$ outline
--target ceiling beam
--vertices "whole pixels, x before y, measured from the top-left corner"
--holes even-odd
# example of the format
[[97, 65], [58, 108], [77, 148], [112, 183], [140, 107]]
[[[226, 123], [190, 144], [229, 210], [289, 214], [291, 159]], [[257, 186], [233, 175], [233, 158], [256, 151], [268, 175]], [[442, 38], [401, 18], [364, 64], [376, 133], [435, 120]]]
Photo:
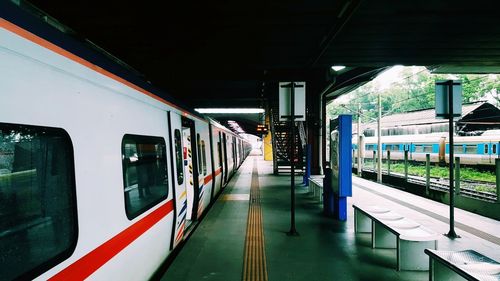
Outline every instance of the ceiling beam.
[[336, 21], [327, 33], [322, 41], [320, 45], [319, 51], [317, 53], [312, 59], [309, 66], [315, 66], [329, 48], [336, 37], [340, 32], [345, 25], [349, 20], [359, 6], [361, 0], [346, 0], [343, 5], [336, 17]]

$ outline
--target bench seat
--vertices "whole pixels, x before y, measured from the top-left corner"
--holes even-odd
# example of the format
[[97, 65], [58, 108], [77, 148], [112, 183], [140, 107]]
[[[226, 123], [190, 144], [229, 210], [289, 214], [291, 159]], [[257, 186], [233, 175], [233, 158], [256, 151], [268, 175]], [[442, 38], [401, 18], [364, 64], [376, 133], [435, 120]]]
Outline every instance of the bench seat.
[[310, 192], [314, 193], [313, 194], [313, 197], [318, 199], [318, 201], [322, 202], [323, 197], [322, 195], [323, 181], [324, 175], [311, 175], [309, 178], [309, 184]]
[[500, 263], [473, 250], [455, 251], [441, 251], [430, 249], [426, 249], [425, 252], [429, 257], [430, 270], [429, 277], [431, 281], [448, 280], [454, 281], [457, 280], [482, 281], [500, 281]]
[[374, 206], [361, 207], [353, 205], [355, 212], [355, 232], [366, 232], [372, 234], [372, 248], [396, 248], [397, 262], [396, 266], [397, 270], [429, 270], [429, 264], [424, 252], [426, 248], [437, 249], [438, 234], [416, 222], [405, 217], [384, 207]]

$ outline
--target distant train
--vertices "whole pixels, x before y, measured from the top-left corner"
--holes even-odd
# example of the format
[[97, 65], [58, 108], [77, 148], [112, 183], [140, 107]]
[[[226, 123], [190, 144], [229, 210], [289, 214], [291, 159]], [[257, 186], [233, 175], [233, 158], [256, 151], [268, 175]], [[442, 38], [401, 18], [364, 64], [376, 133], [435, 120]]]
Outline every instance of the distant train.
[[220, 124], [186, 108], [160, 94], [156, 89], [110, 58], [39, 20], [17, 6], [15, 1], [0, 1], [0, 280], [148, 280], [188, 235], [250, 152], [250, 144]]
[[[449, 142], [448, 133], [434, 133], [432, 134], [410, 135], [382, 136], [381, 141], [382, 159], [387, 159], [387, 151], [390, 151], [390, 156], [391, 160], [404, 160], [404, 153], [408, 150], [408, 159], [414, 161], [426, 161], [426, 154], [430, 154], [430, 161], [433, 163], [449, 163]], [[499, 158], [500, 139], [500, 135], [495, 132], [486, 132], [479, 136], [454, 136], [454, 157], [460, 157], [460, 163], [466, 165], [495, 166], [495, 158]], [[377, 137], [361, 137], [361, 153], [364, 158], [373, 158], [377, 150]], [[357, 140], [353, 139], [353, 156], [356, 157], [357, 153]]]

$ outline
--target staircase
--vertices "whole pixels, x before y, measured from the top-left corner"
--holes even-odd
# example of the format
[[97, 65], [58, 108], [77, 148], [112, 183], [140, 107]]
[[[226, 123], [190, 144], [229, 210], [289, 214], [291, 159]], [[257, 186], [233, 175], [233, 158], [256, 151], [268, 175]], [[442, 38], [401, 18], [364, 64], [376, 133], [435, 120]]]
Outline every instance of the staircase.
[[304, 150], [306, 143], [305, 130], [303, 122], [295, 121], [295, 147], [292, 148], [292, 141], [290, 133], [291, 131], [291, 124], [287, 121], [279, 121], [278, 112], [278, 108], [270, 108], [271, 126], [271, 130], [273, 146], [273, 154], [274, 174], [291, 174], [291, 163], [290, 161], [292, 149], [295, 149], [295, 173], [299, 174], [303, 172], [305, 159]]

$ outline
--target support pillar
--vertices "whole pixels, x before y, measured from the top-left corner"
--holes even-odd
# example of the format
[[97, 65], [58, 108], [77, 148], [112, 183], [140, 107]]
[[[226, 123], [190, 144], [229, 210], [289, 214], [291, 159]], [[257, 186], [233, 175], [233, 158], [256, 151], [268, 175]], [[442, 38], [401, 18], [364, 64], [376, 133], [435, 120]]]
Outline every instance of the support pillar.
[[[268, 132], [263, 139], [264, 153], [264, 160], [268, 161], [272, 161], [273, 159], [272, 140], [272, 135], [270, 129], [268, 131]], [[269, 111], [266, 115], [265, 120], [265, 125], [268, 127], [266, 128], [270, 128], [271, 127], [269, 115], [270, 114]]]

